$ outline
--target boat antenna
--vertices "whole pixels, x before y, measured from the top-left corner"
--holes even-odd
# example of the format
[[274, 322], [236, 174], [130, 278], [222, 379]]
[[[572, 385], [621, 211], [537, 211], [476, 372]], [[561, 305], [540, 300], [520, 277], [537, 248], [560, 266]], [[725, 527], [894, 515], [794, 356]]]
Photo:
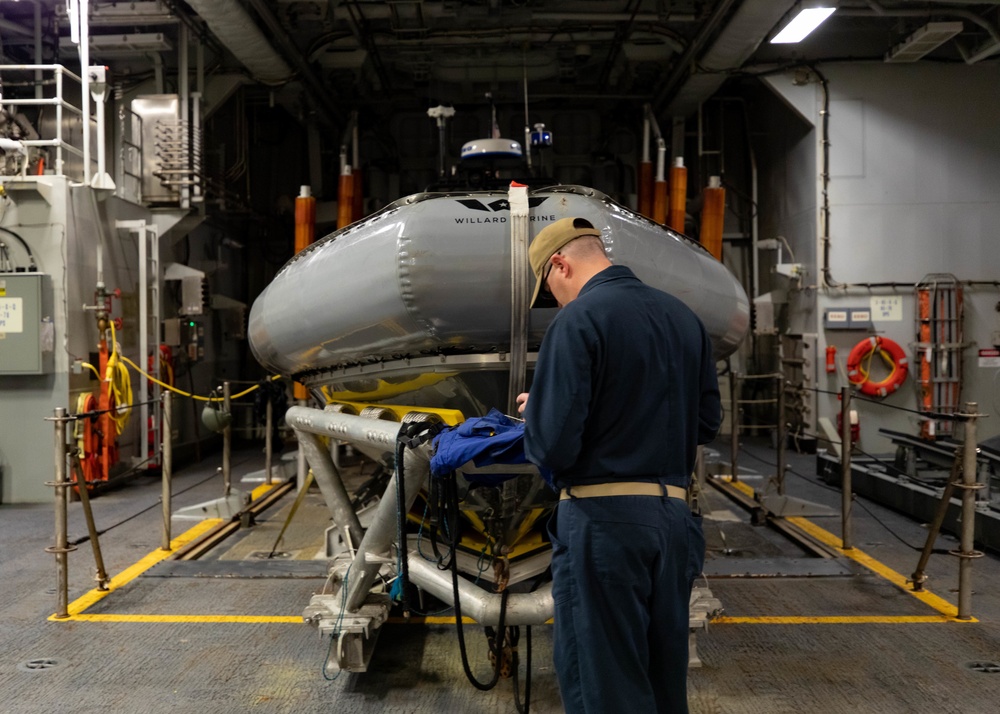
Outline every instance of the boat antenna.
[[526, 64], [526, 53], [522, 51], [523, 80], [524, 92], [524, 113], [525, 117], [524, 136], [524, 148], [527, 161], [527, 168], [530, 176], [532, 172], [531, 132], [529, 121], [528, 82]]

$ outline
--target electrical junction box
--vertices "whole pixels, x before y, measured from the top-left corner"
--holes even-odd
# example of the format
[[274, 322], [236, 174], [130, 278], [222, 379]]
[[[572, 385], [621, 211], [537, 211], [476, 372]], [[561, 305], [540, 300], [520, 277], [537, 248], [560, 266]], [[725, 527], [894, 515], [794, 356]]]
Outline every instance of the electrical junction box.
[[50, 275], [39, 273], [0, 273], [0, 376], [11, 375], [38, 375], [51, 373], [53, 369], [53, 356], [55, 337], [52, 315], [52, 301]]

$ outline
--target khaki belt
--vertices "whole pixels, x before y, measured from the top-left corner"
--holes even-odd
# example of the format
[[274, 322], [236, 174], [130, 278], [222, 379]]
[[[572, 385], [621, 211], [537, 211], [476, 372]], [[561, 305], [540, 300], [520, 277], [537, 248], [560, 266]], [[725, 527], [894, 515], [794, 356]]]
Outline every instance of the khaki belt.
[[612, 482], [608, 483], [581, 485], [562, 489], [560, 493], [560, 500], [566, 500], [574, 498], [586, 498], [608, 496], [666, 496], [683, 500], [687, 500], [687, 491], [681, 487], [656, 483], [638, 482]]

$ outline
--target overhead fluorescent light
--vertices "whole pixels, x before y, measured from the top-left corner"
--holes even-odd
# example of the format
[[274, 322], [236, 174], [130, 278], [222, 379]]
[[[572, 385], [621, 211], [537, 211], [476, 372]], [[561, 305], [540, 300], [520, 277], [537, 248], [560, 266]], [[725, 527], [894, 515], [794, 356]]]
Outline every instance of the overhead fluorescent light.
[[797, 43], [803, 40], [830, 16], [836, 9], [825, 3], [820, 5], [810, 2], [798, 4], [790, 16], [790, 20], [784, 26], [769, 42], [773, 44]]
[[885, 62], [915, 62], [934, 50], [963, 31], [964, 27], [962, 21], [952, 22], [931, 22], [918, 29], [903, 41], [888, 51], [885, 57]]

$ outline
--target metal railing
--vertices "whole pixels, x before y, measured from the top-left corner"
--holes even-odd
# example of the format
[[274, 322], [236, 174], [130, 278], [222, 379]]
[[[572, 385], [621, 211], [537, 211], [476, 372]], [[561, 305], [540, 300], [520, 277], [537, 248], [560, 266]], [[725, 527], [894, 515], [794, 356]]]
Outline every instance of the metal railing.
[[[54, 108], [54, 136], [50, 138], [22, 139], [17, 141], [24, 149], [24, 164], [20, 172], [22, 176], [26, 175], [29, 161], [28, 150], [32, 148], [54, 152], [53, 173], [58, 176], [67, 176], [73, 180], [84, 181], [89, 172], [83, 165], [84, 153], [82, 145], [78, 146], [67, 139], [66, 115], [76, 116], [83, 125], [83, 131], [90, 131], [91, 116], [84, 120], [82, 108], [72, 104], [65, 99], [67, 81], [77, 83], [82, 93], [82, 78], [58, 64], [41, 65], [0, 65], [0, 83], [7, 88], [13, 85], [35, 86], [38, 82], [35, 78], [37, 72], [42, 71], [42, 85], [54, 85], [54, 96], [41, 98], [8, 96], [5, 92], [2, 98], [2, 106], [13, 114], [20, 107], [38, 107], [41, 114], [47, 106]], [[80, 159], [80, 172], [67, 173], [67, 154]], [[12, 82], [10, 78], [12, 74], [17, 77], [21, 73], [30, 73], [30, 79]], [[51, 78], [45, 79], [45, 73], [51, 73]], [[103, 126], [96, 129], [102, 133]]]

